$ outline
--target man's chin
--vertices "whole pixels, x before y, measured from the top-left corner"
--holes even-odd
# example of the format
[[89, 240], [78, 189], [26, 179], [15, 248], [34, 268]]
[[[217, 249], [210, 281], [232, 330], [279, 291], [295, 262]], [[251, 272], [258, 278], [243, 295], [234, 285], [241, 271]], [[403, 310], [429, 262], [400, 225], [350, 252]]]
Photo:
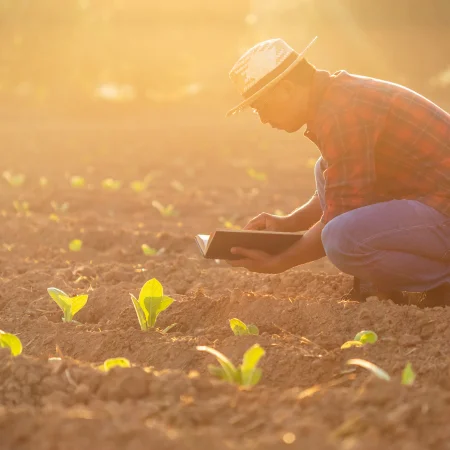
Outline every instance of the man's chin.
[[293, 133], [298, 131], [302, 128], [303, 124], [299, 125], [301, 126], [295, 125], [288, 127], [286, 127], [282, 128], [282, 130], [288, 133]]

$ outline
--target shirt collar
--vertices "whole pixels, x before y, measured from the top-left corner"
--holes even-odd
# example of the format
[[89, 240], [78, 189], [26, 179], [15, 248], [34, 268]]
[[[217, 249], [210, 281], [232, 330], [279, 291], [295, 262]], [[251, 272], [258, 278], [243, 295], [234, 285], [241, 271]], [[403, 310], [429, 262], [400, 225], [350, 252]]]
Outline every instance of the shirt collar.
[[305, 132], [305, 136], [309, 138], [315, 142], [314, 138], [315, 130], [315, 121], [316, 115], [318, 108], [322, 101], [325, 92], [332, 80], [330, 72], [322, 70], [316, 70], [316, 73], [314, 75], [313, 81], [308, 101], [307, 124], [307, 129]]

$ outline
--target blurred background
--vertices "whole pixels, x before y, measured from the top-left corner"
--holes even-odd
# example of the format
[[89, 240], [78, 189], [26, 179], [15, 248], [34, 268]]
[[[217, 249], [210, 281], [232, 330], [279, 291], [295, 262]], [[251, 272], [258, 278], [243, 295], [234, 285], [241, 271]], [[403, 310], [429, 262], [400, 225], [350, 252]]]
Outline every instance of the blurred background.
[[[450, 0], [189, 0], [0, 0], [0, 236], [0, 266], [23, 270], [44, 256], [49, 268], [66, 264], [68, 242], [75, 238], [85, 241], [80, 261], [144, 262], [141, 243], [167, 250], [167, 259], [185, 251], [187, 271], [191, 270], [192, 259], [200, 257], [192, 237], [222, 227], [243, 227], [251, 217], [263, 211], [283, 216], [310, 199], [315, 190], [314, 165], [321, 152], [300, 133], [287, 134], [261, 125], [257, 116], [248, 111], [227, 120], [225, 112], [240, 101], [227, 74], [240, 55], [260, 40], [281, 36], [299, 51], [315, 36], [320, 37], [307, 55], [311, 62], [332, 72], [340, 69], [399, 82], [423, 94], [450, 111]], [[314, 269], [332, 271], [326, 259], [313, 264]], [[195, 270], [188, 277], [201, 277]]]
[[162, 2], [151, 0], [0, 0], [0, 110], [8, 116], [17, 111], [58, 111], [59, 115], [101, 110], [134, 111], [165, 105], [195, 105], [224, 111], [238, 100], [228, 79], [228, 72], [239, 55], [259, 40], [275, 37], [284, 37], [294, 48], [301, 49], [315, 34], [320, 37], [309, 54], [310, 61], [323, 68], [333, 71], [340, 69], [403, 83], [438, 102], [443, 107], [450, 106], [450, 0], [230, 0], [219, 2], [208, 0], [166, 0]]

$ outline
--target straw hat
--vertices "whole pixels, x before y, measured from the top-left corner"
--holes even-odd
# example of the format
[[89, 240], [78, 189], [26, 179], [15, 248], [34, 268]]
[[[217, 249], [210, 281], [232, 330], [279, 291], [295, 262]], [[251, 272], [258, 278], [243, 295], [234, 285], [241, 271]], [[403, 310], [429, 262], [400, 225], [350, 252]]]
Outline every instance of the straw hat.
[[304, 53], [310, 48], [317, 38], [316, 36], [300, 54], [294, 50], [283, 40], [278, 38], [264, 41], [257, 44], [240, 57], [229, 73], [230, 79], [236, 86], [239, 92], [245, 99], [235, 107], [228, 111], [227, 116], [232, 115], [247, 107], [259, 97], [268, 89], [289, 73], [303, 58]]

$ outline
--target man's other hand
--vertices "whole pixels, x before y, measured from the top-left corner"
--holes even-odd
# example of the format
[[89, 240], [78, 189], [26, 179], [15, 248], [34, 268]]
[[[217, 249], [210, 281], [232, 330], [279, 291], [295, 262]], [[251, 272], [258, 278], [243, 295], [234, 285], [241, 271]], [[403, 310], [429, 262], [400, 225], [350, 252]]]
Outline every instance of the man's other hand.
[[231, 249], [231, 253], [242, 256], [242, 259], [234, 260], [228, 260], [227, 263], [234, 267], [243, 267], [253, 272], [276, 274], [283, 272], [289, 268], [285, 261], [279, 257], [270, 255], [262, 251], [253, 249], [248, 249], [235, 247]]

